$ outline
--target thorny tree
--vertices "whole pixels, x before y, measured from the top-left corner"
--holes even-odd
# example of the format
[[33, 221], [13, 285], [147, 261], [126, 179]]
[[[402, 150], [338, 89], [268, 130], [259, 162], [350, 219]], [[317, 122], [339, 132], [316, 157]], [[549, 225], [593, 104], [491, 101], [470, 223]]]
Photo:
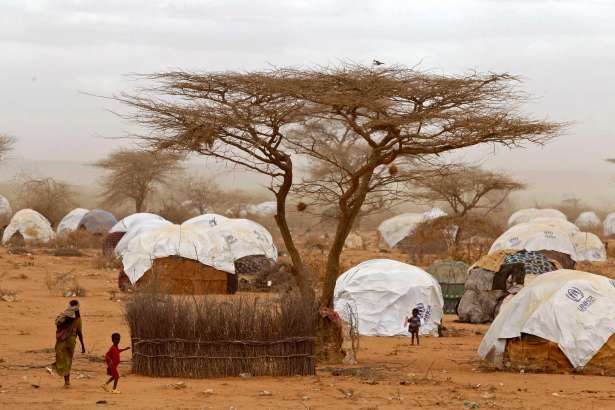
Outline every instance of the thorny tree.
[[5, 158], [6, 154], [12, 150], [14, 145], [15, 139], [14, 137], [8, 135], [0, 134], [0, 161], [1, 161]]
[[58, 223], [75, 205], [75, 193], [69, 184], [50, 178], [36, 178], [24, 175], [17, 178], [17, 183], [20, 187], [18, 197], [18, 202], [22, 208], [27, 208], [35, 210], [43, 215], [54, 225]]
[[154, 191], [157, 185], [166, 183], [173, 173], [181, 169], [179, 165], [181, 157], [173, 153], [149, 151], [120, 149], [110, 154], [107, 158], [97, 161], [93, 165], [108, 171], [102, 181], [104, 199], [106, 203], [115, 205], [129, 200], [134, 202], [136, 212], [141, 212], [145, 210], [145, 205], [148, 198]]
[[460, 76], [437, 75], [402, 67], [376, 68], [357, 65], [343, 65], [339, 67], [313, 69], [276, 69], [265, 72], [239, 73], [197, 73], [178, 71], [142, 76], [153, 83], [135, 95], [124, 95], [117, 98], [134, 109], [130, 117], [150, 131], [142, 137], [155, 148], [195, 152], [227, 161], [271, 177], [271, 187], [277, 202], [276, 220], [295, 268], [295, 276], [304, 293], [309, 291], [304, 280], [305, 269], [286, 220], [286, 201], [294, 183], [294, 159], [304, 157], [316, 161], [327, 161], [319, 147], [328, 145], [332, 137], [324, 132], [316, 139], [318, 129], [328, 129], [340, 136], [349, 133], [353, 141], [353, 157], [355, 147], [361, 154], [337, 181], [340, 196], [337, 200], [339, 215], [334, 238], [328, 253], [320, 302], [323, 307], [332, 307], [334, 285], [339, 272], [343, 244], [364, 204], [380, 175], [386, 175], [384, 170], [403, 161], [418, 160], [450, 151], [487, 143], [514, 147], [526, 143], [544, 143], [558, 134], [560, 124], [528, 118], [517, 110], [524, 97], [515, 87], [516, 79], [508, 74], [488, 74], [472, 73]]
[[[450, 247], [449, 251], [457, 252], [457, 248], [462, 238], [476, 232], [476, 228], [491, 226], [486, 218], [491, 213], [503, 204], [512, 192], [524, 189], [525, 185], [500, 172], [484, 170], [476, 166], [467, 166], [455, 164], [451, 164], [432, 171], [429, 178], [417, 178], [411, 182], [410, 197], [413, 201], [427, 205], [442, 202], [447, 203], [453, 214], [441, 221], [427, 221], [423, 234], [436, 230], [436, 235], [443, 235]], [[454, 231], [449, 228], [455, 226]]]

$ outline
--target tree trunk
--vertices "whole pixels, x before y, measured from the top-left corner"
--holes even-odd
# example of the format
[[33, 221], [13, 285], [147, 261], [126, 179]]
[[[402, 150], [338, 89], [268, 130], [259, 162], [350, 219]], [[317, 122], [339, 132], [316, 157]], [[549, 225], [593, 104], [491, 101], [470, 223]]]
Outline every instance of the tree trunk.
[[140, 197], [139, 198], [135, 198], [135, 211], [136, 213], [140, 213], [144, 211], [143, 210], [144, 198]]

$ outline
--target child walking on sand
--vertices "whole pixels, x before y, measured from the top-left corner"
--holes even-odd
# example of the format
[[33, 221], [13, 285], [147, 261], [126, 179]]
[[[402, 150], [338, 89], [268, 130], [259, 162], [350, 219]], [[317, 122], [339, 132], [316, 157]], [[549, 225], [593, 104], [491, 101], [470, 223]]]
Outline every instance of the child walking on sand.
[[421, 324], [421, 320], [419, 316], [420, 312], [416, 307], [412, 311], [412, 316], [406, 319], [406, 323], [408, 326], [408, 330], [411, 334], [412, 339], [411, 340], [411, 344], [414, 345], [414, 340], [416, 336], [416, 341], [417, 345], [420, 345], [419, 340], [419, 331]]
[[117, 388], [119, 377], [118, 367], [120, 362], [120, 353], [130, 349], [130, 347], [128, 347], [121, 349], [119, 347], [120, 340], [121, 338], [119, 333], [112, 333], [111, 339], [113, 344], [108, 351], [105, 356], [105, 361], [107, 365], [107, 373], [110, 377], [108, 381], [100, 386], [104, 391], [109, 391], [108, 386], [113, 380], [113, 389], [110, 393], [119, 394], [120, 392]]

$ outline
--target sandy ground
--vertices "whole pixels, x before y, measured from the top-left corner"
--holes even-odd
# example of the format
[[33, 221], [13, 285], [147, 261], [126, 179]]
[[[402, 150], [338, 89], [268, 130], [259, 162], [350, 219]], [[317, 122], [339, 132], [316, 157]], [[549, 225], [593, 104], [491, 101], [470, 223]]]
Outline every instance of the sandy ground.
[[[431, 409], [495, 408], [504, 409], [615, 409], [615, 379], [609, 377], [495, 372], [487, 369], [477, 360], [476, 349], [487, 327], [454, 323], [453, 315], [445, 319], [454, 336], [443, 338], [423, 338], [421, 347], [411, 346], [405, 338], [361, 338], [360, 364], [350, 371], [334, 366], [320, 365], [316, 377], [262, 378], [234, 378], [210, 380], [186, 380], [142, 377], [130, 374], [130, 352], [124, 353], [121, 367], [120, 396], [106, 393], [97, 387], [106, 377], [102, 356], [110, 344], [109, 337], [112, 332], [119, 331], [127, 342], [129, 335], [122, 315], [123, 303], [111, 297], [115, 287], [115, 272], [95, 269], [91, 257], [63, 258], [44, 255], [39, 249], [34, 256], [8, 255], [5, 249], [0, 249], [0, 288], [18, 291], [15, 302], [0, 302], [0, 409], [79, 409], [102, 408], [143, 409], [171, 408], [194, 409], [396, 409], [420, 408]], [[54, 330], [53, 319], [64, 308], [68, 299], [50, 292], [46, 285], [46, 275], [73, 271], [88, 294], [81, 299], [87, 355], [77, 353], [73, 367], [73, 383], [71, 389], [63, 389], [61, 378], [47, 374], [44, 367], [53, 361]]]

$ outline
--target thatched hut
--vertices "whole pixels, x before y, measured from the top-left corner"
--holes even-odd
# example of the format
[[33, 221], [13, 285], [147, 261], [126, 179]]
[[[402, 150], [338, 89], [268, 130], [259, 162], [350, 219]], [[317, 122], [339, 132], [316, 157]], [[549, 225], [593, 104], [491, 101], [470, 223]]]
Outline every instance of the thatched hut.
[[230, 248], [224, 237], [211, 234], [209, 231], [196, 229], [192, 226], [170, 225], [145, 231], [130, 241], [122, 257], [123, 271], [134, 286], [152, 285], [152, 283], [169, 293], [189, 294], [222, 293], [234, 292], [237, 288], [235, 278], [229, 278], [228, 274], [235, 276], [235, 269]]
[[543, 274], [537, 278], [506, 303], [484, 337], [479, 348], [479, 355], [499, 367], [507, 368], [561, 373], [574, 371], [591, 374], [615, 375], [615, 287], [612, 280], [605, 277], [585, 272], [569, 270], [559, 270]]

